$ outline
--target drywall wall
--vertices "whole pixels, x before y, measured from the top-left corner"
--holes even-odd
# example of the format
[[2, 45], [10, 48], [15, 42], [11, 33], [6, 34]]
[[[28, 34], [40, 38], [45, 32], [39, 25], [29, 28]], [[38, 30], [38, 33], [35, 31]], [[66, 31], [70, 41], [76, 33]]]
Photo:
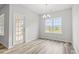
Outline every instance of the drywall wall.
[[3, 14], [4, 14], [4, 36], [0, 36], [0, 43], [1, 43], [6, 47], [8, 48], [9, 46], [8, 42], [9, 44], [9, 39], [8, 41], [9, 37], [9, 5], [7, 4], [8, 5], [4, 5], [3, 7], [0, 11], [0, 15]]
[[[39, 16], [33, 12], [32, 12], [22, 5], [19, 5], [20, 4], [16, 5], [14, 4], [14, 5], [10, 5], [10, 14], [9, 14], [10, 17], [9, 19], [11, 20], [9, 22], [11, 23], [9, 24], [9, 30], [10, 32], [9, 33], [12, 33], [12, 35], [9, 35], [9, 38], [11, 38], [9, 41], [9, 45], [11, 47], [15, 43], [15, 19], [14, 19], [14, 15], [17, 13], [22, 15], [25, 16], [25, 42], [29, 42], [30, 41], [38, 38], [38, 33], [39, 31], [38, 31], [39, 26], [38, 26], [39, 25]], [[12, 36], [14, 36], [12, 37]], [[13, 31], [13, 32], [12, 32]], [[12, 38], [13, 38], [13, 39]], [[13, 42], [12, 42], [13, 41]]]
[[72, 13], [71, 9], [72, 8], [68, 9], [56, 12], [52, 13], [50, 13], [51, 17], [55, 17], [59, 16], [62, 17], [62, 29], [63, 33], [62, 34], [58, 33], [45, 33], [44, 28], [44, 21], [41, 16], [40, 23], [40, 38], [45, 38], [53, 40], [57, 40], [61, 41], [70, 42], [72, 41]]
[[73, 5], [72, 10], [72, 21], [73, 19], [72, 23], [73, 27], [72, 25], [73, 29], [73, 45], [76, 53], [79, 53], [79, 5]]

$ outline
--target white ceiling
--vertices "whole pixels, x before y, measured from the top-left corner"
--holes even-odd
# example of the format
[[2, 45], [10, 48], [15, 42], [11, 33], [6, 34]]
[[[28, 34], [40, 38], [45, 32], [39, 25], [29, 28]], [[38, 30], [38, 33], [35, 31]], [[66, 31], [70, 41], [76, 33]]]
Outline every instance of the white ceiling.
[[[72, 4], [23, 4], [23, 6], [34, 12], [39, 14], [48, 13], [54, 12], [62, 10], [67, 9], [72, 7]], [[0, 10], [4, 5], [6, 4], [0, 4]]]
[[70, 8], [72, 7], [72, 4], [25, 4], [27, 5], [22, 5], [24, 6], [31, 10], [31, 11], [35, 12], [39, 14], [48, 13], [58, 11]]

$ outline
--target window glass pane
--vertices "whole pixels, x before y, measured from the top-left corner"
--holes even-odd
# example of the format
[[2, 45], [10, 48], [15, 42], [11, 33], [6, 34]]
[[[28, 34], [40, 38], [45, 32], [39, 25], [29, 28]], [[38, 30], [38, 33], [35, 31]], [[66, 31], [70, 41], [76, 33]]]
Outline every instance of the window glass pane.
[[56, 32], [60, 33], [61, 31], [61, 26], [62, 22], [61, 21], [61, 17], [56, 17], [54, 20], [54, 32]]
[[1, 15], [0, 16], [0, 35], [4, 35], [4, 14], [3, 14]]
[[52, 19], [49, 18], [45, 20], [46, 32], [51, 32], [52, 30]]
[[16, 41], [20, 41], [23, 40], [24, 29], [23, 25], [24, 27], [24, 19], [21, 18], [23, 17], [17, 16], [16, 17]]
[[45, 32], [50, 33], [61, 33], [62, 31], [62, 21], [61, 17], [56, 17], [54, 18], [49, 18], [45, 19]]

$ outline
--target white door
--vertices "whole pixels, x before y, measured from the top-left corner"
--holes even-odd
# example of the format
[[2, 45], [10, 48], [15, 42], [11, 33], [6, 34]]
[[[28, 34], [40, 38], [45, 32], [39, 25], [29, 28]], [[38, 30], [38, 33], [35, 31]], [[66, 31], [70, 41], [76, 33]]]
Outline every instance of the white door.
[[14, 45], [22, 43], [24, 43], [25, 40], [24, 35], [24, 17], [20, 15], [16, 15], [15, 18], [15, 36]]

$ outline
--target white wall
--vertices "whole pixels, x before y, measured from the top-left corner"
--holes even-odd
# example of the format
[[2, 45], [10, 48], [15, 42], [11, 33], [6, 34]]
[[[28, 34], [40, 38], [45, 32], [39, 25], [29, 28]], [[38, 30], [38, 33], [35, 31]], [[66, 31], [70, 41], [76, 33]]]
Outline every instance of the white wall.
[[74, 21], [72, 21], [73, 29], [73, 45], [76, 52], [77, 53], [79, 53], [79, 5], [74, 5], [72, 9], [72, 18], [73, 16], [72, 20]]
[[[39, 20], [39, 16], [33, 12], [30, 11], [30, 10], [28, 10], [26, 7], [23, 6], [23, 5], [15, 5], [15, 4], [14, 5], [10, 5], [10, 15], [9, 16], [11, 17], [9, 19], [11, 20], [9, 22], [11, 23], [9, 25], [10, 28], [9, 28], [9, 33], [12, 33], [13, 30], [13, 34], [8, 37], [11, 38], [11, 39], [9, 40], [9, 45], [11, 47], [13, 45], [13, 43], [15, 43], [15, 26], [13, 26], [15, 23], [14, 21], [16, 20], [13, 18], [16, 13], [18, 13], [22, 15], [25, 16], [25, 40], [27, 42], [31, 41], [30, 41], [38, 38], [38, 33], [39, 31], [38, 31], [39, 26], [38, 25], [39, 25], [39, 21], [38, 20]], [[12, 28], [12, 27], [14, 27]], [[12, 36], [14, 36], [12, 37]], [[12, 39], [12, 38], [14, 38]], [[12, 41], [13, 40], [13, 42]]]
[[67, 9], [65, 10], [52, 13], [49, 14], [53, 17], [61, 16], [62, 18], [62, 25], [63, 33], [62, 34], [52, 33], [45, 33], [44, 30], [44, 21], [41, 16], [40, 23], [40, 38], [45, 38], [53, 40], [57, 40], [61, 41], [70, 42], [72, 41], [72, 13], [71, 9]]
[[1, 43], [6, 47], [8, 48], [9, 46], [8, 47], [9, 43], [9, 39], [8, 41], [9, 37], [9, 5], [4, 5], [2, 9], [0, 11], [0, 15], [3, 14], [5, 14], [4, 19], [4, 36], [0, 36], [0, 43]]
[[[39, 26], [39, 17], [39, 16], [33, 12], [32, 12], [22, 5], [6, 5], [0, 12], [0, 14], [5, 13], [5, 20], [4, 18], [5, 22], [5, 25], [4, 23], [5, 28], [4, 33], [5, 31], [5, 36], [3, 37], [4, 36], [0, 36], [0, 40], [3, 45], [8, 48], [14, 47], [13, 46], [14, 41], [15, 43], [15, 32], [14, 34], [15, 30], [14, 32], [15, 27], [12, 26], [16, 23], [12, 22], [14, 21], [14, 15], [15, 13], [19, 13], [23, 15], [24, 15], [26, 20], [25, 21], [26, 25], [25, 23], [25, 41], [28, 42], [32, 40], [37, 39], [39, 36], [39, 30], [38, 32], [39, 28], [38, 24]], [[57, 12], [53, 14], [50, 15], [54, 15], [51, 17], [56, 16], [62, 16], [63, 18], [63, 23], [66, 23], [64, 24], [63, 24], [63, 28], [64, 30], [62, 35], [58, 34], [55, 34], [51, 33], [53, 34], [48, 34], [44, 33], [44, 27], [43, 29], [44, 24], [43, 20], [41, 18], [40, 20], [42, 20], [42, 21], [40, 21], [40, 26], [41, 24], [40, 29], [40, 37], [42, 38], [46, 38], [54, 40], [57, 40], [70, 42], [72, 38], [70, 37], [72, 37], [71, 34], [72, 34], [71, 31], [72, 31], [71, 28], [71, 17], [72, 19], [71, 14], [71, 9], [67, 10], [65, 10], [58, 12]]]

